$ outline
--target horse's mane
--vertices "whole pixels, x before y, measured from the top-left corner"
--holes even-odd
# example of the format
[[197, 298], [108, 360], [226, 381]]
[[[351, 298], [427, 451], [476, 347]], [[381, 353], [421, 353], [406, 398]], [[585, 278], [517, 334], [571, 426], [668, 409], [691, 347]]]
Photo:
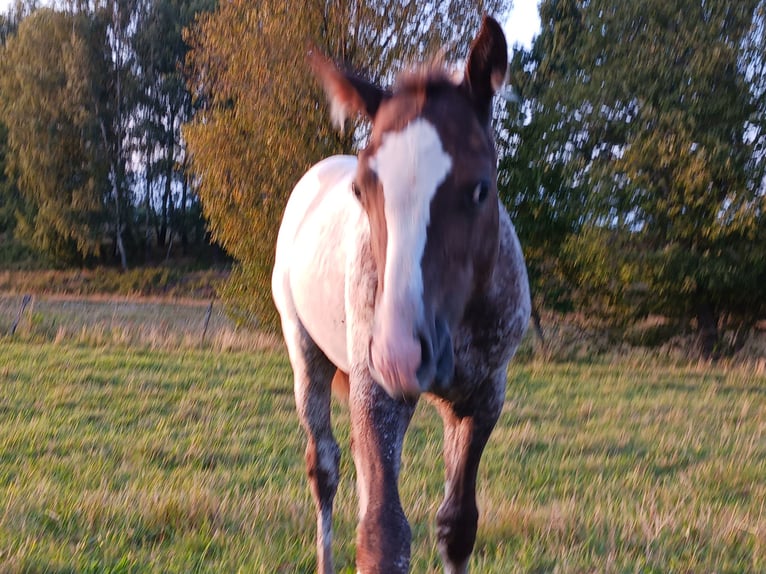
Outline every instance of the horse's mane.
[[405, 70], [398, 75], [394, 87], [394, 93], [409, 92], [424, 92], [439, 88], [454, 87], [457, 83], [455, 70], [446, 65], [442, 58], [435, 58], [434, 60]]

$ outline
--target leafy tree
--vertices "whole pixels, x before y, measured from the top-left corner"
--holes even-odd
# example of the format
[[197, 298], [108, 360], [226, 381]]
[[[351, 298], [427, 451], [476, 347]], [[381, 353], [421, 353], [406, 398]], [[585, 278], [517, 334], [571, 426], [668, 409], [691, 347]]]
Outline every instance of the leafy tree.
[[763, 249], [763, 195], [754, 172], [759, 155], [751, 132], [757, 109], [752, 85], [758, 85], [756, 66], [746, 64], [746, 40], [753, 37], [755, 0], [733, 3], [713, 3], [693, 0], [671, 3], [654, 0], [642, 2], [549, 0], [542, 3], [543, 30], [526, 65], [537, 88], [532, 101], [548, 101], [543, 114], [533, 115], [532, 126], [551, 118], [538, 137], [556, 149], [537, 144], [544, 162], [563, 157], [565, 177], [551, 206], [558, 216], [561, 212], [561, 193], [585, 185], [587, 198], [577, 204], [578, 213], [563, 219], [576, 222], [558, 247], [582, 294], [592, 296], [609, 315], [629, 318], [650, 313], [694, 319], [700, 335], [700, 351], [707, 357], [716, 351], [722, 319], [750, 322], [766, 309], [766, 254]]
[[5, 13], [0, 13], [0, 46], [4, 46], [9, 37], [16, 33], [20, 22], [27, 16], [36, 10], [39, 4], [38, 0], [16, 0], [8, 5]]
[[741, 64], [744, 70], [755, 109], [755, 113], [748, 123], [746, 136], [751, 143], [753, 151], [753, 160], [750, 166], [749, 174], [752, 187], [760, 191], [761, 197], [766, 196], [766, 0], [761, 0], [756, 9], [754, 20], [744, 44], [744, 53]]
[[68, 12], [40, 8], [22, 21], [17, 36], [8, 41], [2, 73], [2, 115], [8, 125], [10, 165], [28, 208], [17, 229], [37, 247], [63, 263], [81, 261], [101, 253], [106, 233], [110, 235], [123, 268], [127, 267], [126, 237], [131, 236], [132, 206], [127, 167], [130, 152], [126, 136], [133, 101], [131, 52], [128, 45], [132, 7], [131, 0], [110, 0], [91, 9], [87, 3], [73, 3]]
[[[13, 233], [16, 226], [17, 212], [23, 209], [24, 203], [13, 177], [11, 177], [7, 159], [8, 151], [8, 130], [0, 117], [0, 234], [5, 234], [8, 240]], [[34, 7], [18, 2], [13, 6], [9, 6], [7, 13], [0, 13], [0, 59], [6, 59], [4, 52], [7, 40], [16, 33], [20, 22]]]
[[6, 160], [8, 149], [8, 134], [5, 125], [0, 121], [0, 266], [23, 267], [35, 266], [45, 262], [29, 246], [15, 237], [17, 222], [25, 213], [27, 206], [16, 184], [15, 179], [5, 172]]
[[136, 135], [142, 142], [140, 149], [146, 161], [144, 173], [146, 180], [145, 208], [147, 234], [150, 227], [148, 219], [151, 211], [151, 189], [153, 180], [161, 180], [162, 188], [156, 234], [158, 246], [164, 246], [168, 240], [173, 206], [172, 188], [174, 181], [181, 184], [181, 193], [177, 227], [184, 249], [188, 241], [187, 205], [193, 201], [189, 194], [190, 180], [187, 170], [187, 155], [180, 125], [190, 120], [194, 112], [192, 97], [187, 85], [183, 66], [189, 46], [183, 38], [183, 30], [191, 24], [200, 12], [213, 10], [215, 4], [214, 0], [150, 0], [143, 7], [134, 44], [140, 73], [141, 104], [136, 125]]
[[17, 34], [8, 40], [0, 66], [0, 116], [8, 128], [7, 170], [14, 175], [27, 208], [19, 220], [17, 231], [29, 239], [33, 245], [61, 261], [74, 261], [100, 251], [100, 227], [105, 221], [105, 198], [103, 192], [108, 174], [104, 167], [104, 156], [99, 123], [93, 111], [102, 94], [92, 80], [92, 70], [99, 65], [100, 50], [84, 17], [40, 8], [21, 22]]
[[133, 241], [133, 204], [128, 172], [131, 150], [128, 139], [137, 97], [137, 82], [132, 44], [138, 0], [108, 0], [96, 6], [92, 14], [88, 14], [89, 5], [85, 4], [81, 9], [80, 15], [92, 26], [86, 33], [97, 42], [96, 46], [102, 48], [96, 61], [100, 64], [92, 70], [91, 80], [102, 85], [101, 97], [94, 100], [93, 112], [98, 121], [108, 170], [109, 189], [107, 206], [110, 212], [115, 248], [123, 270], [128, 270], [128, 248], [125, 240]]
[[516, 94], [507, 103], [508, 110], [500, 135], [499, 193], [510, 213], [524, 249], [533, 299], [533, 319], [539, 338], [544, 341], [539, 310], [545, 308], [566, 311], [572, 309], [576, 298], [572, 284], [571, 270], [561, 254], [567, 239], [579, 231], [587, 190], [582, 178], [575, 175], [584, 163], [576, 145], [580, 128], [574, 112], [579, 105], [567, 111], [561, 105], [568, 100], [566, 93], [568, 83], [578, 70], [573, 51], [583, 36], [581, 16], [576, 0], [547, 0], [540, 5], [541, 30], [530, 50], [515, 50], [510, 63], [510, 82]]
[[313, 44], [345, 66], [366, 72], [388, 84], [395, 70], [447, 45], [448, 57], [458, 59], [467, 51], [467, 41], [478, 26], [482, 12], [501, 13], [507, 4], [501, 0], [470, 2], [458, 0], [436, 3], [385, 0], [376, 2], [313, 2], [296, 5], [269, 1], [254, 3], [237, 0], [220, 4], [216, 12], [201, 18], [188, 37], [193, 48], [188, 60], [193, 73], [190, 84], [202, 109], [184, 131], [191, 153], [192, 165], [200, 183], [200, 196], [214, 236], [238, 260], [239, 266], [229, 286], [229, 296], [266, 325], [275, 321], [269, 286], [278, 223], [289, 192], [305, 169], [325, 155], [353, 150], [356, 131], [350, 130], [343, 135], [332, 131], [319, 89], [309, 74], [305, 61], [307, 46]]
[[[194, 181], [186, 172], [187, 156], [179, 127], [194, 113], [191, 96], [185, 82], [183, 65], [188, 47], [181, 33], [199, 10], [212, 8], [213, 0], [107, 0], [95, 3], [79, 0], [66, 1], [61, 10], [37, 10], [35, 0], [19, 1], [0, 21], [0, 41], [11, 40], [0, 65], [0, 102], [0, 168], [10, 179], [0, 182], [3, 228], [10, 228], [61, 263], [85, 261], [95, 256], [116, 257], [124, 269], [134, 257], [141, 242], [139, 235], [143, 223], [145, 239], [154, 225], [161, 243], [170, 242], [169, 231], [172, 227], [185, 247], [191, 234], [200, 244], [207, 240], [194, 191]], [[152, 220], [151, 188], [153, 177], [163, 182], [159, 220]], [[145, 211], [141, 214], [138, 187], [145, 182]], [[31, 19], [17, 36], [19, 23]], [[50, 166], [36, 171], [36, 165]], [[107, 244], [112, 251], [104, 254]]]
[[[592, 86], [618, 76], [622, 82], [612, 82], [593, 99], [595, 123], [605, 129], [617, 119], [624, 137], [620, 146], [603, 151], [593, 172], [599, 217], [588, 222], [591, 229], [631, 236], [622, 249], [610, 251], [627, 271], [621, 278], [623, 284], [646, 284], [645, 296], [639, 298], [639, 311], [695, 317], [703, 356], [712, 356], [719, 341], [719, 322], [723, 314], [755, 317], [765, 309], [766, 294], [756, 286], [766, 281], [766, 252], [753, 246], [764, 225], [762, 206], [747, 173], [754, 151], [746, 135], [747, 123], [755, 111], [741, 63], [741, 46], [753, 21], [754, 1], [733, 4], [690, 2], [681, 7], [659, 2], [634, 3], [616, 8], [602, 7], [603, 40], [596, 38], [589, 52], [594, 60]], [[621, 217], [611, 215], [619, 209]]]
[[5, 170], [7, 151], [7, 130], [4, 125], [0, 122], [0, 235], [12, 232], [15, 227], [16, 213], [22, 201], [19, 193], [12, 179], [6, 175]]

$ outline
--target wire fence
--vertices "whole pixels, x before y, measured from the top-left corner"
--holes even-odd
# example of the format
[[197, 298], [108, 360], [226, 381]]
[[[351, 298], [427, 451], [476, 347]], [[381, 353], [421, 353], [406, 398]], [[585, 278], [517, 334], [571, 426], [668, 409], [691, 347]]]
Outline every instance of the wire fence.
[[272, 335], [251, 330], [235, 322], [227, 315], [223, 303], [215, 300], [162, 300], [158, 299], [51, 296], [21, 295], [0, 295], [0, 337], [24, 340], [85, 343], [90, 344], [120, 344], [153, 348], [210, 348], [218, 350], [256, 350], [278, 347], [278, 339]]

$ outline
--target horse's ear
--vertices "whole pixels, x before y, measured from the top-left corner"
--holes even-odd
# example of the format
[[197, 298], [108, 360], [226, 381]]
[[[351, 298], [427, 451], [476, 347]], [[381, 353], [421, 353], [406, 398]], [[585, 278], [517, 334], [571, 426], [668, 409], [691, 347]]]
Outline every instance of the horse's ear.
[[506, 40], [500, 24], [490, 16], [485, 16], [479, 33], [471, 45], [465, 69], [465, 76], [462, 84], [473, 101], [479, 116], [485, 123], [489, 122], [491, 107], [492, 97], [502, 86], [506, 77], [508, 65], [508, 50]]
[[332, 61], [313, 48], [309, 53], [308, 60], [312, 70], [322, 84], [330, 104], [332, 121], [341, 131], [347, 118], [356, 115], [362, 115], [372, 120], [375, 116], [380, 105], [384, 100], [390, 97], [390, 93], [375, 85], [352, 74], [341, 72]]

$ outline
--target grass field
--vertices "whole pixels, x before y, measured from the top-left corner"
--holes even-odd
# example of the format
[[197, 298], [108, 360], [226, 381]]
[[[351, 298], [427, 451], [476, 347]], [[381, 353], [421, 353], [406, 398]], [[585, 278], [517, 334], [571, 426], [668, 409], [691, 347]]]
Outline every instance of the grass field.
[[[280, 348], [243, 352], [188, 348], [169, 349], [123, 344], [57, 340], [19, 340], [0, 338], [0, 572], [312, 572], [314, 567], [314, 518], [303, 466], [303, 439], [294, 413], [289, 366]], [[482, 518], [472, 565], [473, 572], [766, 572], [766, 377], [741, 369], [681, 367], [639, 361], [549, 364], [530, 362], [511, 368], [505, 411], [483, 459], [479, 497]], [[443, 491], [439, 419], [425, 403], [419, 406], [405, 444], [401, 488], [404, 507], [414, 528], [412, 572], [440, 572], [435, 545], [434, 517]], [[335, 405], [336, 434], [343, 448], [342, 481], [336, 504], [336, 564], [341, 572], [352, 572], [356, 507], [346, 407]]]

